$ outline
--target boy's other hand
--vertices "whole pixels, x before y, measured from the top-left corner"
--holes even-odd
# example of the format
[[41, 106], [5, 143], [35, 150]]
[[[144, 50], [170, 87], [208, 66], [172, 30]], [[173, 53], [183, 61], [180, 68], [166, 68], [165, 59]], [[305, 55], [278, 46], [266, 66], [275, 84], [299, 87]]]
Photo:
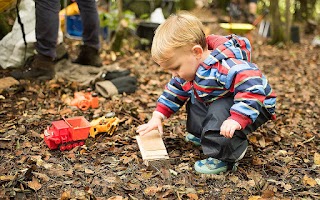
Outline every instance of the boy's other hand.
[[158, 115], [154, 113], [152, 117], [148, 123], [138, 126], [137, 130], [135, 131], [138, 133], [142, 136], [151, 131], [151, 130], [158, 129], [161, 136], [163, 135], [162, 117], [163, 116]]
[[232, 119], [228, 119], [226, 120], [225, 120], [221, 126], [220, 131], [220, 135], [222, 135], [227, 138], [232, 138], [234, 134], [235, 131], [237, 130], [241, 130], [241, 125], [236, 121]]

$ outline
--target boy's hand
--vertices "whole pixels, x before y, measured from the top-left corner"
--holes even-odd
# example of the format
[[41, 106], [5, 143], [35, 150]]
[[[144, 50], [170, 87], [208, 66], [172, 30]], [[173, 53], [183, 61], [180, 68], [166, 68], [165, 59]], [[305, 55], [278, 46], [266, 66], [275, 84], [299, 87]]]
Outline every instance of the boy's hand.
[[229, 119], [225, 120], [221, 126], [220, 131], [220, 135], [222, 135], [227, 138], [232, 138], [234, 134], [235, 131], [237, 130], [241, 130], [242, 127], [241, 126], [238, 122], [232, 119]]
[[158, 113], [154, 112], [152, 117], [148, 123], [138, 126], [138, 127], [136, 131], [138, 133], [142, 136], [151, 131], [151, 130], [158, 129], [161, 136], [163, 135], [163, 131], [162, 122], [163, 117]]

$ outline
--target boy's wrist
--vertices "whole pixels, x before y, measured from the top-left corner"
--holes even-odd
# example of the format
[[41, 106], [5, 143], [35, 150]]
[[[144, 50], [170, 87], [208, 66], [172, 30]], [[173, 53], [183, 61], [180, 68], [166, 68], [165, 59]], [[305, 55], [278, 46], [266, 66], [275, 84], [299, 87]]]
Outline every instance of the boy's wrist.
[[156, 116], [154, 117], [158, 117], [162, 119], [162, 120], [166, 119], [166, 116], [160, 112], [158, 111], [154, 111], [153, 113], [153, 117]]

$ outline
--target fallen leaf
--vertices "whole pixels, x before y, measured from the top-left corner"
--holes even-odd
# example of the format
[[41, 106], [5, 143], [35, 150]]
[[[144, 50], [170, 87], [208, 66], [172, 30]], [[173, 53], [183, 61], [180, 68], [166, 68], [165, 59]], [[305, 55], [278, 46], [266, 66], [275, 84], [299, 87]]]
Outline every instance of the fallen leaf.
[[190, 200], [198, 200], [199, 198], [197, 194], [190, 193], [186, 195], [188, 196]]
[[262, 199], [261, 196], [252, 196], [247, 199], [249, 200], [258, 200]]
[[228, 187], [226, 187], [222, 189], [222, 193], [223, 195], [231, 193], [231, 192], [234, 190]]
[[54, 109], [49, 109], [47, 110], [42, 110], [42, 113], [45, 114], [50, 114], [54, 115], [58, 114], [58, 111]]
[[303, 184], [306, 185], [311, 185], [309, 186], [314, 187], [317, 183], [313, 178], [309, 177], [306, 175], [303, 177]]
[[234, 183], [238, 183], [239, 181], [239, 177], [238, 177], [234, 175], [233, 175], [229, 177], [229, 180], [233, 182]]
[[108, 200], [123, 200], [123, 197], [121, 196], [114, 196], [107, 199]]
[[46, 182], [47, 182], [51, 179], [45, 174], [34, 172], [32, 172], [36, 177]]
[[68, 180], [70, 181], [63, 181], [63, 183], [69, 185], [74, 183], [74, 181], [72, 180]]
[[113, 177], [109, 176], [104, 180], [107, 181], [109, 183], [115, 183], [119, 182], [119, 178], [117, 177]]
[[48, 172], [51, 176], [52, 177], [61, 177], [65, 175], [65, 171], [64, 170], [56, 169], [52, 169], [49, 171]]
[[11, 149], [12, 147], [12, 143], [5, 141], [1, 141], [0, 139], [0, 149]]
[[252, 135], [250, 135], [249, 134], [248, 139], [251, 143], [256, 144], [257, 143], [257, 139], [256, 136]]
[[262, 198], [271, 198], [275, 196], [273, 195], [275, 195], [273, 191], [269, 190], [266, 190], [262, 192]]
[[36, 138], [41, 138], [42, 139], [41, 133], [40, 135], [38, 132], [31, 130], [30, 129], [31, 136], [35, 137]]
[[254, 180], [251, 180], [247, 181], [247, 182], [250, 187], [254, 187], [256, 185]]
[[281, 141], [281, 137], [280, 137], [276, 135], [273, 137], [273, 141], [276, 142], [280, 142]]
[[320, 165], [320, 154], [316, 152], [314, 155], [314, 164], [316, 165]]
[[265, 163], [267, 162], [262, 159], [256, 156], [254, 156], [252, 161], [253, 165], [260, 165], [267, 164]]
[[125, 188], [123, 189], [130, 191], [135, 190], [140, 188], [140, 185], [138, 184], [128, 183], [122, 187]]
[[263, 136], [259, 139], [259, 143], [261, 147], [265, 147], [266, 146], [266, 142], [264, 137]]
[[0, 181], [9, 181], [14, 180], [15, 176], [7, 175], [9, 176], [0, 176]]
[[71, 191], [64, 191], [61, 195], [61, 199], [59, 200], [69, 200], [71, 197]]
[[142, 121], [144, 121], [147, 117], [148, 116], [144, 113], [141, 112], [138, 114], [138, 118]]
[[75, 153], [71, 152], [70, 151], [67, 155], [67, 157], [71, 159], [73, 161], [77, 160], [76, 159], [76, 157]]
[[290, 191], [292, 188], [293, 187], [289, 184], [285, 184], [284, 187], [284, 188], [286, 191]]
[[68, 96], [70, 95], [64, 94], [61, 96], [61, 101], [67, 105], [69, 105], [71, 102], [73, 98], [73, 97]]
[[70, 177], [74, 176], [73, 175], [73, 170], [71, 169], [67, 171], [66, 170], [65, 175], [66, 175]]
[[31, 156], [31, 160], [35, 161], [37, 165], [37, 166], [41, 167], [42, 166], [46, 169], [48, 169], [52, 167], [52, 164], [48, 163], [47, 163], [41, 159], [41, 156]]
[[6, 78], [1, 78], [0, 81], [1, 85], [0, 83], [0, 89], [5, 89], [9, 88], [14, 85], [19, 85], [19, 81], [18, 81], [12, 77], [4, 77]]
[[85, 173], [88, 174], [94, 174], [94, 171], [91, 170], [87, 168], [85, 168]]
[[61, 85], [56, 83], [51, 83], [49, 87], [51, 88], [49, 89], [56, 89], [61, 87]]
[[78, 171], [84, 171], [84, 168], [81, 164], [77, 163], [74, 165], [74, 169]]
[[144, 180], [147, 180], [151, 178], [153, 174], [152, 172], [144, 172], [140, 175], [142, 176], [138, 176], [140, 177]]
[[157, 192], [161, 191], [162, 187], [150, 186], [151, 187], [146, 187], [148, 188], [144, 189], [144, 193], [149, 196], [154, 196]]
[[73, 112], [72, 109], [68, 108], [60, 110], [59, 114], [62, 116], [64, 116], [72, 113]]
[[29, 148], [33, 146], [30, 142], [26, 141], [22, 143], [21, 146], [23, 148]]
[[121, 159], [125, 165], [126, 164], [127, 164], [133, 160], [134, 158], [130, 156], [131, 157], [123, 156], [122, 155]]
[[110, 52], [111, 60], [114, 61], [118, 58], [117, 57], [114, 51], [112, 51]]
[[29, 181], [28, 183], [28, 187], [29, 187], [34, 190], [37, 191], [40, 189], [41, 189], [42, 185], [40, 183], [37, 178], [33, 177], [32, 176], [32, 181]]

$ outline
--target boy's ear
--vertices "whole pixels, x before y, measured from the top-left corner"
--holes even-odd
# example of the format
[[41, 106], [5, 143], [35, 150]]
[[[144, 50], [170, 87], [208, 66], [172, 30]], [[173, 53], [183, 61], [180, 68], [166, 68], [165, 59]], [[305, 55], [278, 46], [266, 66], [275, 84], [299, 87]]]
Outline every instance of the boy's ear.
[[200, 59], [203, 53], [203, 48], [199, 45], [194, 45], [192, 48], [192, 53], [199, 59]]

